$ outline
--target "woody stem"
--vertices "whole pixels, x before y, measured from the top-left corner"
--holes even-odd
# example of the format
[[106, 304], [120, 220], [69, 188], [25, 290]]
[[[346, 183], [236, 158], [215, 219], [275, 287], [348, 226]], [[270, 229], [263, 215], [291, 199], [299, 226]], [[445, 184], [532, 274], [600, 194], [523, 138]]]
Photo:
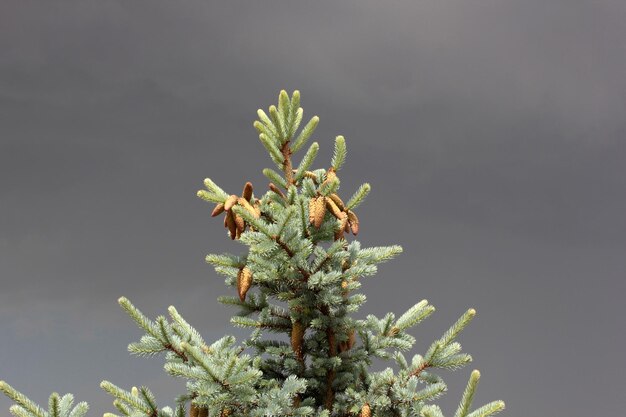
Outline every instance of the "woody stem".
[[293, 176], [291, 157], [292, 152], [289, 145], [290, 141], [288, 140], [282, 145], [281, 152], [283, 156], [283, 168], [288, 185], [288, 186], [294, 183]]

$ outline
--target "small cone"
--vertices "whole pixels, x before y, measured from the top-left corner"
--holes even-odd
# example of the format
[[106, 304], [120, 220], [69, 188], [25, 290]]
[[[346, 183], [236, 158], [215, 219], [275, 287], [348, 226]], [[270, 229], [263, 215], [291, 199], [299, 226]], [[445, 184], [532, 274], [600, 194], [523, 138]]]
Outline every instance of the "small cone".
[[252, 272], [249, 268], [245, 267], [239, 271], [237, 279], [237, 284], [238, 294], [241, 301], [245, 301], [246, 295], [252, 284], [253, 279]]
[[208, 408], [206, 407], [201, 407], [199, 408], [198, 417], [208, 417]]
[[361, 410], [360, 417], [371, 417], [371, 409], [369, 404], [367, 403], [366, 403], [362, 406]]
[[226, 200], [224, 204], [224, 208], [226, 211], [230, 211], [233, 206], [237, 203], [238, 196], [234, 195], [230, 195]]
[[221, 417], [229, 417], [232, 413], [231, 409], [230, 409], [227, 407], [226, 407], [221, 411], [220, 416]]
[[340, 225], [339, 229], [335, 230], [334, 233], [334, 241], [336, 241], [344, 237], [344, 229], [343, 225]]
[[346, 213], [345, 213], [341, 210], [339, 208], [336, 204], [332, 199], [333, 198], [325, 198], [325, 202], [327, 207], [336, 218], [341, 220], [342, 219], [346, 217]]
[[312, 224], [317, 228], [319, 228], [323, 222], [324, 216], [326, 211], [325, 198], [326, 197], [320, 196], [311, 199], [309, 203], [309, 219]]
[[225, 219], [227, 228], [228, 228], [230, 235], [231, 239], [235, 239], [236, 238], [237, 228], [234, 217], [232, 211], [229, 210], [226, 215]]
[[255, 216], [256, 218], [260, 218], [261, 217], [260, 200], [256, 200], [253, 206], [253, 208], [255, 212]]
[[351, 230], [352, 230], [353, 235], [357, 235], [359, 231], [359, 222], [358, 218], [354, 212], [352, 211], [348, 211], [348, 218]]
[[243, 218], [239, 215], [235, 214], [234, 219], [235, 217], [235, 222], [237, 230], [237, 235], [240, 235], [245, 229], [245, 222]]
[[260, 211], [257, 215], [257, 212], [253, 206], [245, 199], [245, 198], [241, 197], [238, 200], [238, 204], [245, 208], [248, 211], [256, 218], [260, 218]]
[[283, 198], [285, 198], [285, 196], [283, 192], [274, 184], [270, 182], [269, 185], [270, 190], [277, 194]]
[[253, 188], [252, 184], [250, 182], [246, 182], [243, 189], [242, 196], [245, 200], [250, 201], [251, 197], [252, 199]]
[[338, 194], [334, 193], [330, 195], [330, 197], [333, 201], [339, 208], [341, 211], [345, 210], [345, 205], [343, 201], [341, 199]]
[[220, 203], [216, 205], [211, 214], [211, 217], [214, 217], [224, 212], [224, 203]]

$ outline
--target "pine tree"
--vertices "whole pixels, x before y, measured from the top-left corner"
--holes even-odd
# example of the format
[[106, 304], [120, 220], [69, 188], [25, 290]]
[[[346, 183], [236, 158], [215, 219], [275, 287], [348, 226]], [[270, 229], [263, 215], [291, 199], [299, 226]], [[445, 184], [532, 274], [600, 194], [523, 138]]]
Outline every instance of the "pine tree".
[[[422, 354], [414, 354], [409, 361], [403, 354], [414, 346], [415, 338], [407, 332], [436, 310], [423, 299], [397, 318], [392, 312], [381, 318], [369, 314], [364, 320], [353, 317], [367, 298], [359, 291], [362, 277], [376, 274], [378, 264], [391, 259], [403, 251], [400, 246], [362, 247], [355, 238], [360, 228], [356, 210], [371, 190], [368, 183], [361, 185], [345, 203], [339, 192], [339, 174], [347, 154], [344, 136], [336, 136], [332, 159], [329, 168], [311, 169], [319, 148], [317, 141], [310, 144], [296, 168], [291, 157], [306, 145], [320, 120], [316, 115], [297, 133], [303, 117], [298, 90], [290, 96], [281, 90], [277, 106], [269, 106], [269, 114], [260, 109], [254, 127], [277, 170], [266, 168], [262, 172], [270, 181], [267, 192], [256, 196], [251, 182], [246, 182], [240, 196], [227, 193], [208, 178], [198, 196], [215, 205], [211, 216], [223, 216], [228, 235], [248, 248], [244, 255], [210, 254], [206, 259], [233, 289], [236, 295], [220, 297], [219, 302], [237, 307], [239, 312], [231, 319], [233, 325], [252, 329], [249, 338], [238, 344], [233, 336], [226, 336], [210, 344], [172, 307], [168, 308], [169, 317], [148, 318], [126, 298], [119, 298], [119, 304], [144, 332], [143, 337], [127, 346], [130, 353], [142, 356], [164, 356], [164, 369], [169, 375], [186, 380], [186, 392], [175, 399], [175, 406], [160, 408], [148, 387], [123, 389], [105, 380], [100, 386], [113, 397], [117, 414], [105, 413], [105, 417], [189, 417], [333, 416], [388, 417], [403, 416], [443, 417], [441, 409], [432, 402], [446, 391], [446, 384], [434, 371], [438, 369], [457, 369], [468, 364], [472, 357], [461, 350], [457, 337], [475, 316], [475, 310], [469, 309]], [[9, 409], [15, 417], [83, 417], [89, 408], [84, 401], [75, 405], [71, 394], [51, 394], [47, 411], [1, 380], [0, 389], [16, 403]], [[473, 397], [480, 375], [475, 369], [471, 375], [454, 417], [486, 417], [501, 411], [505, 403], [496, 401], [471, 411]], [[374, 372], [371, 368], [374, 359], [394, 361], [397, 368]]]

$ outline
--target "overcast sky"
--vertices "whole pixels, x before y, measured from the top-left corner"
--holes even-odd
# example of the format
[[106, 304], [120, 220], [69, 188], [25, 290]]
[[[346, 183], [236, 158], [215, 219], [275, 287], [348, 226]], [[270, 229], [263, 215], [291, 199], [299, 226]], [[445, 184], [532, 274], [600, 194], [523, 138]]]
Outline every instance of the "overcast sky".
[[[228, 319], [233, 311], [215, 302], [218, 295], [233, 293], [204, 261], [206, 253], [245, 250], [227, 239], [220, 220], [209, 218], [211, 207], [194, 196], [206, 176], [237, 195], [248, 179], [263, 193], [267, 183], [260, 170], [271, 165], [252, 126], [258, 108], [275, 103], [280, 89], [301, 90], [305, 119], [317, 114], [321, 120], [315, 136], [321, 147], [316, 167], [328, 167], [335, 135], [345, 135], [349, 156], [342, 172], [342, 193], [348, 196], [364, 181], [372, 183], [372, 193], [359, 209], [362, 245], [402, 244], [405, 253], [363, 282], [368, 299], [361, 314], [401, 313], [424, 297], [439, 309], [417, 332], [416, 353], [422, 351], [468, 307], [476, 307], [479, 316], [460, 339], [483, 375], [475, 404], [503, 398], [507, 404], [506, 416], [622, 416], [626, 407], [625, 309], [626, 283], [626, 3], [618, 0], [491, 0], [255, 2], [73, 0], [69, 1], [4, 0], [0, 5], [0, 377], [44, 405], [50, 391], [69, 392], [91, 403], [91, 417], [113, 409], [110, 398], [97, 386], [103, 378], [125, 387], [144, 384], [154, 389], [162, 405], [171, 404], [183, 385], [162, 372], [162, 360], [131, 358], [125, 348], [142, 334], [115, 303], [124, 294], [151, 317], [164, 313], [171, 303], [211, 341], [232, 332]], [[450, 389], [441, 402], [447, 416], [452, 415], [472, 367], [447, 375]], [[7, 416], [10, 401], [0, 396], [0, 409]]]

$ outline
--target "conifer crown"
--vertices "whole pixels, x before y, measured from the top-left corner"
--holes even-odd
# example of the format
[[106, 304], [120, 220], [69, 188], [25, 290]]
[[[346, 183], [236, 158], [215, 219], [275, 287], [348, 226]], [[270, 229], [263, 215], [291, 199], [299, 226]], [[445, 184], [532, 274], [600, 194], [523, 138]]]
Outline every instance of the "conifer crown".
[[[209, 254], [206, 259], [233, 289], [233, 295], [219, 297], [219, 301], [239, 309], [230, 321], [234, 326], [250, 328], [251, 335], [239, 344], [230, 334], [210, 344], [172, 307], [168, 308], [169, 317], [148, 318], [123, 296], [117, 301], [144, 333], [138, 341], [128, 344], [129, 353], [141, 356], [164, 356], [166, 373], [186, 381], [186, 391], [175, 399], [175, 407], [159, 407], [148, 387], [123, 389], [105, 380], [100, 387], [113, 396], [117, 414], [106, 413], [105, 417], [189, 417], [334, 416], [385, 417], [408, 416], [443, 417], [441, 409], [432, 402], [446, 391], [445, 382], [434, 372], [438, 369], [456, 369], [469, 364], [472, 356], [463, 352], [456, 338], [475, 316], [475, 309], [469, 309], [422, 354], [414, 354], [409, 361], [403, 353], [413, 348], [415, 338], [407, 332], [436, 310], [424, 299], [398, 317], [392, 312], [380, 318], [371, 314], [360, 320], [353, 316], [367, 299], [359, 290], [363, 278], [377, 273], [377, 265], [403, 252], [398, 245], [362, 248], [355, 238], [362, 228], [355, 210], [371, 191], [368, 183], [361, 185], [345, 203], [340, 193], [340, 171], [348, 155], [344, 136], [335, 137], [333, 155], [328, 168], [312, 169], [319, 150], [318, 142], [311, 143], [297, 165], [293, 165], [293, 155], [305, 146], [315, 131], [319, 118], [315, 115], [298, 131], [303, 118], [299, 91], [294, 91], [290, 98], [284, 89], [267, 112], [259, 109], [253, 126], [275, 167], [262, 170], [270, 182], [265, 192], [255, 194], [251, 182], [245, 182], [240, 195], [227, 193], [209, 178], [204, 180], [204, 188], [197, 193], [200, 198], [214, 204], [211, 216], [223, 215], [227, 235], [247, 247], [245, 254]], [[52, 393], [47, 411], [1, 380], [0, 389], [16, 403], [9, 409], [15, 417], [83, 417], [89, 407], [83, 402], [73, 405], [73, 395]], [[454, 417], [486, 417], [501, 411], [505, 403], [496, 401], [471, 411], [472, 400], [481, 373], [475, 370], [471, 375]], [[370, 369], [375, 359], [394, 362], [397, 368], [375, 372]]]

